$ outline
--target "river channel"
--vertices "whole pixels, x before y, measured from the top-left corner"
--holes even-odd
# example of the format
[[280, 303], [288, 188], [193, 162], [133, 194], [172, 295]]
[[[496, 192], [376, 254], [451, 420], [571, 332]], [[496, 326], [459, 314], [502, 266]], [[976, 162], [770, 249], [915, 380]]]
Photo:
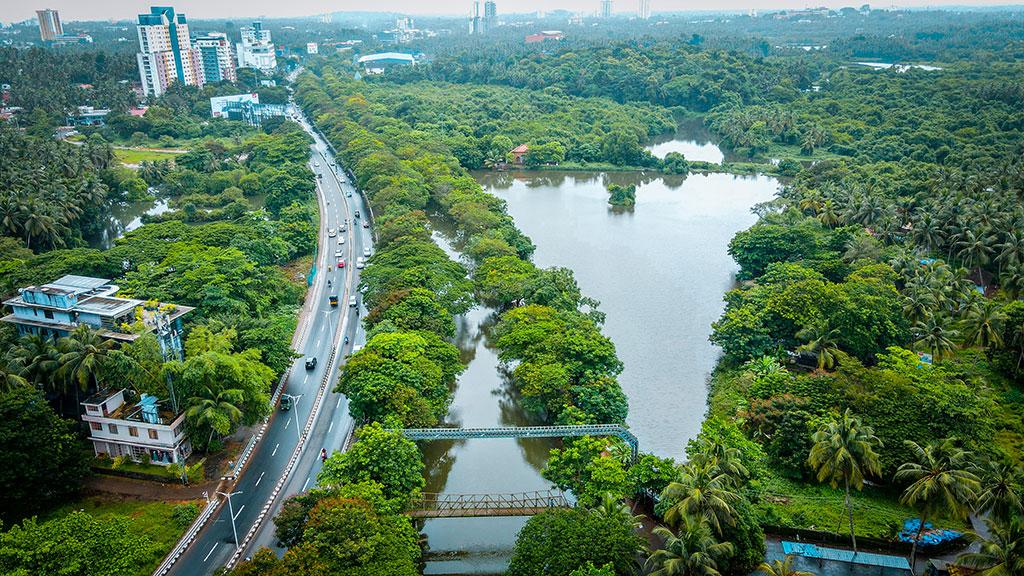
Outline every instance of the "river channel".
[[[679, 458], [684, 454], [685, 442], [698, 433], [706, 408], [706, 384], [720, 352], [707, 341], [711, 323], [721, 314], [724, 293], [733, 285], [737, 267], [726, 251], [731, 236], [757, 221], [750, 207], [773, 198], [779, 182], [771, 177], [722, 174], [692, 174], [685, 178], [658, 174], [562, 172], [481, 172], [474, 175], [487, 191], [505, 200], [517, 224], [538, 246], [533, 260], [541, 267], [562, 266], [572, 269], [583, 292], [599, 300], [607, 317], [603, 330], [613, 341], [626, 368], [619, 379], [630, 401], [629, 425], [639, 438], [642, 450]], [[547, 489], [550, 485], [539, 476], [551, 443], [537, 440], [471, 440], [458, 442], [424, 444], [428, 472], [427, 492], [464, 493], [505, 493]], [[468, 367], [459, 379], [446, 424], [467, 427], [531, 424], [518, 408], [489, 338], [495, 311], [479, 306], [457, 318], [457, 344]], [[500, 574], [505, 570], [517, 532], [526, 521], [521, 518], [432, 519], [423, 526], [429, 550], [426, 574]], [[637, 184], [637, 205], [630, 211], [610, 209], [605, 184]], [[441, 224], [435, 222], [438, 242], [457, 258]]]

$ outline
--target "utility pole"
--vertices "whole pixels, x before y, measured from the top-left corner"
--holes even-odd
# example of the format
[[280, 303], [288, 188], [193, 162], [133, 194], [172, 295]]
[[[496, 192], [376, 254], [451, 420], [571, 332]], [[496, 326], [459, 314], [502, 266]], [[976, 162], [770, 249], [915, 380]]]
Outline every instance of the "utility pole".
[[236, 525], [235, 526], [235, 521], [236, 517], [233, 511], [232, 496], [241, 494], [243, 492], [239, 491], [228, 493], [224, 493], [218, 491], [215, 493], [226, 497], [228, 501], [229, 505], [229, 513], [231, 517], [231, 521], [234, 537], [236, 547], [236, 551], [239, 547], [239, 544]]

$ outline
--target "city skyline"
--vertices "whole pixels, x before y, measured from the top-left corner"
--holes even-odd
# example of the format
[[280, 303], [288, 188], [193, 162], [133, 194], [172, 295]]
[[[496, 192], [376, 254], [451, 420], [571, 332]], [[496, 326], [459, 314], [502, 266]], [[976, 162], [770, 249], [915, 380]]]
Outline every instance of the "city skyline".
[[[395, 13], [460, 17], [466, 15], [470, 3], [465, 0], [442, 0], [427, 7], [415, 0], [392, 0], [384, 9], [371, 11], [359, 9], [366, 4], [354, 2], [327, 2], [323, 0], [295, 0], [285, 3], [269, 0], [254, 0], [212, 3], [204, 0], [181, 0], [172, 3], [177, 11], [186, 12], [191, 19], [265, 18], [310, 17], [325, 13], [345, 12], [358, 13]], [[78, 0], [49, 0], [38, 5], [8, 4], [0, 6], [0, 22], [8, 23], [35, 20], [37, 10], [52, 9], [60, 12], [62, 21], [130, 20], [140, 11], [149, 9], [153, 2], [133, 0], [96, 0], [89, 2]], [[725, 0], [714, 5], [714, 11], [732, 11], [786, 9], [797, 9], [822, 6], [835, 9], [847, 6], [860, 6], [864, 1], [853, 2], [840, 0], [809, 1], [805, 0]], [[502, 9], [505, 14], [516, 13], [520, 14], [561, 9], [588, 14], [597, 13], [600, 1], [590, 0], [561, 0], [556, 4], [540, 0], [524, 0], [515, 4], [515, 9]], [[997, 1], [983, 0], [963, 0], [944, 2], [921, 0], [908, 0], [893, 4], [880, 2], [876, 7], [934, 8], [955, 7], [1013, 6], [1020, 4], [1020, 0]], [[651, 3], [651, 12], [709, 11], [707, 3], [690, 0], [656, 0]], [[613, 4], [613, 14], [628, 16], [637, 12], [637, 3], [620, 1]]]

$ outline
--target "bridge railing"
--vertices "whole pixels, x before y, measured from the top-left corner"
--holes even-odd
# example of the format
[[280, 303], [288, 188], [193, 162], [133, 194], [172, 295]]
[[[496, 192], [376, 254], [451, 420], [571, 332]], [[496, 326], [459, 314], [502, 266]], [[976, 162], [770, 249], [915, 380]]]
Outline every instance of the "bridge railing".
[[570, 507], [571, 504], [563, 492], [556, 490], [500, 494], [458, 494], [426, 493], [410, 503], [407, 512], [410, 516], [429, 517], [447, 517], [501, 515], [533, 515], [545, 509]]
[[639, 440], [626, 427], [618, 424], [598, 424], [593, 425], [532, 426], [514, 427], [466, 428], [425, 428], [400, 430], [405, 437], [414, 440], [449, 440], [495, 438], [544, 438], [590, 436], [613, 436], [623, 439], [630, 447], [633, 460], [637, 458], [639, 450]]

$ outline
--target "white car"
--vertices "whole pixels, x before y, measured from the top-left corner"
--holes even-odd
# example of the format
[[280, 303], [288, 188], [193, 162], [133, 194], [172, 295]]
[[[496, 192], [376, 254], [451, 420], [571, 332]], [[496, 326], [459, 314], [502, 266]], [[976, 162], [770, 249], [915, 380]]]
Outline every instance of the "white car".
[[337, 233], [335, 229], [332, 228], [328, 230], [328, 236], [333, 238], [334, 237], [338, 234]]
[[339, 236], [338, 239], [338, 244], [341, 245], [345, 244], [345, 237], [343, 236]]
[[369, 258], [371, 254], [369, 247], [364, 247], [363, 254], [363, 255], [365, 258]]
[[320, 166], [321, 165], [317, 162], [314, 162], [314, 167], [315, 167], [319, 168]]
[[353, 307], [357, 306], [357, 299], [354, 295], [350, 297], [349, 302], [349, 307]]
[[341, 250], [337, 250], [335, 253], [335, 258], [342, 258], [343, 256], [343, 254]]
[[364, 268], [365, 264], [364, 259], [360, 256], [357, 260], [356, 267], [358, 269], [360, 269]]

